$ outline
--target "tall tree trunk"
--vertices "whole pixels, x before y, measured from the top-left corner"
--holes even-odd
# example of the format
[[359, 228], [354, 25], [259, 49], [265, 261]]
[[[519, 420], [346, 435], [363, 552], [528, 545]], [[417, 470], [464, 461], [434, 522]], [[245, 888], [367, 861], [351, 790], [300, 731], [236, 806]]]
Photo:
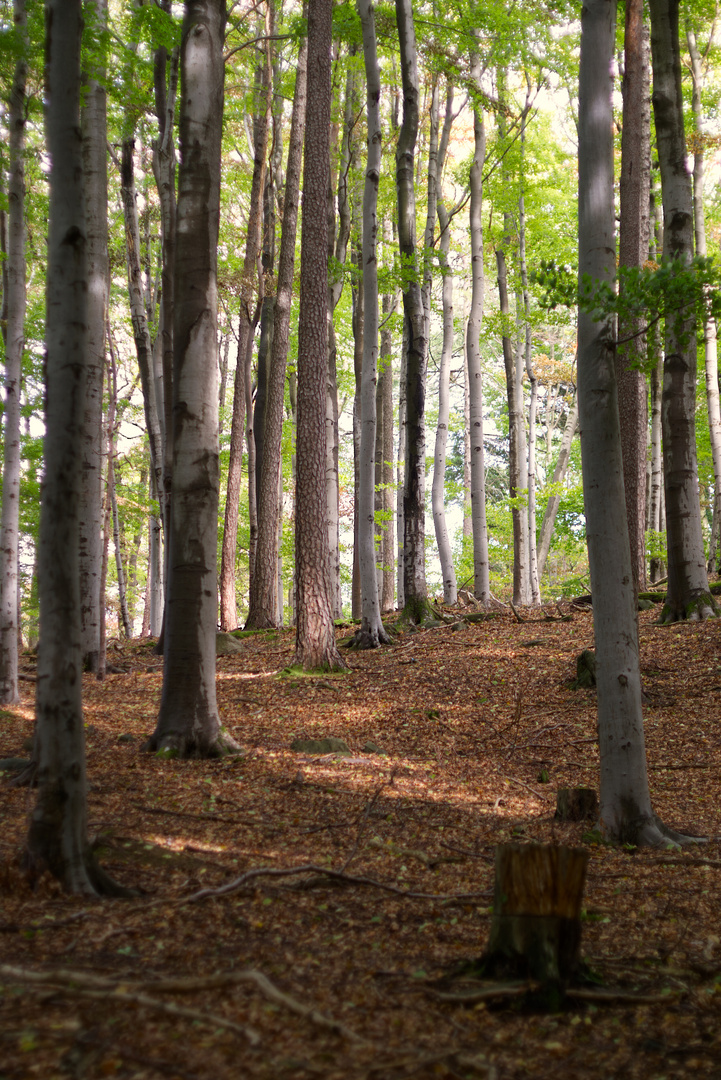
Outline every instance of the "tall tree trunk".
[[[665, 531], [662, 444], [662, 426], [661, 421], [664, 359], [660, 328], [658, 322], [648, 333], [648, 352], [653, 361], [650, 378], [651, 428], [650, 483], [648, 527], [658, 536]], [[663, 230], [662, 207], [653, 187], [650, 194], [650, 219], [651, 223], [649, 251], [649, 259], [657, 260], [663, 248]], [[664, 562], [656, 555], [649, 561], [650, 582], [655, 583], [665, 575]]]
[[371, 0], [358, 0], [358, 9], [362, 24], [364, 57], [367, 89], [367, 157], [363, 200], [362, 249], [364, 313], [361, 387], [361, 422], [359, 468], [358, 542], [361, 591], [361, 625], [354, 639], [354, 647], [368, 649], [389, 641], [381, 620], [376, 569], [376, 557], [374, 517], [375, 501], [376, 395], [379, 322], [378, 287], [378, 228], [377, 207], [382, 155], [382, 138], [380, 108], [381, 87], [377, 53], [375, 23]]
[[416, 213], [414, 183], [414, 160], [419, 118], [419, 91], [416, 44], [411, 0], [396, 0], [396, 16], [400, 49], [403, 96], [402, 122], [396, 149], [396, 175], [399, 245], [404, 272], [408, 277], [403, 289], [404, 326], [407, 337], [406, 364], [406, 421], [403, 508], [404, 525], [403, 550], [404, 611], [409, 620], [416, 623], [422, 622], [428, 609], [425, 569], [425, 407], [427, 339], [416, 246]]
[[380, 508], [382, 512], [380, 552], [381, 566], [381, 583], [379, 593], [382, 613], [393, 611], [395, 598], [395, 557], [396, 547], [394, 531], [394, 423], [393, 400], [392, 333], [386, 321], [396, 306], [390, 294], [384, 294], [382, 304], [383, 322], [380, 337], [378, 396], [382, 425], [380, 433], [381, 457], [381, 493]]
[[[164, 530], [168, 535], [173, 452], [172, 443], [172, 422], [173, 333], [175, 284], [174, 277], [177, 208], [176, 201], [176, 158], [174, 137], [179, 58], [179, 51], [176, 47], [169, 57], [165, 46], [161, 45], [155, 53], [154, 68], [155, 110], [158, 123], [158, 138], [152, 142], [152, 164], [161, 210], [161, 296], [160, 301], [159, 338], [161, 357], [161, 378], [156, 380], [156, 396], [163, 439], [163, 481], [158, 491]], [[158, 0], [161, 10], [171, 15], [171, 0]]]
[[[650, 120], [648, 35], [643, 23], [643, 0], [627, 0], [625, 18], [622, 141], [621, 148], [619, 262], [622, 267], [643, 267], [648, 257], [650, 174]], [[621, 319], [618, 328], [620, 343], [616, 355], [616, 373], [618, 390], [625, 493], [634, 584], [637, 592], [645, 587], [645, 511], [647, 424], [647, 386], [642, 366], [646, 353], [646, 342], [640, 319]]]
[[220, 155], [223, 108], [223, 37], [225, 21], [225, 0], [187, 0], [182, 31], [181, 59], [180, 158], [176, 249], [173, 396], [173, 464], [162, 700], [156, 729], [144, 747], [184, 756], [217, 756], [238, 746], [220, 727], [215, 691], [217, 595], [216, 590], [218, 494], [219, 475], [217, 360], [217, 252], [220, 206]]
[[361, 443], [361, 399], [364, 341], [364, 302], [362, 249], [356, 247], [354, 260], [357, 268], [357, 279], [354, 284], [352, 301], [353, 306], [354, 368], [353, 441], [354, 481], [353, 535], [354, 539], [351, 593], [351, 612], [353, 620], [360, 620], [362, 615], [359, 528], [359, 506]]
[[10, 132], [9, 158], [8, 223], [6, 290], [7, 302], [3, 332], [5, 349], [2, 512], [0, 543], [1, 562], [0, 587], [0, 704], [12, 704], [19, 701], [18, 676], [18, 635], [19, 619], [18, 586], [19, 512], [21, 462], [20, 426], [21, 412], [22, 361], [25, 339], [26, 283], [25, 248], [25, 145], [27, 18], [24, 0], [14, 0], [14, 19], [18, 51], [12, 86], [8, 120]]
[[31, 818], [26, 847], [28, 863], [36, 873], [48, 868], [69, 892], [91, 895], [112, 890], [112, 883], [94, 862], [87, 840], [86, 778], [82, 697], [82, 665], [78, 545], [79, 489], [87, 343], [87, 294], [82, 149], [80, 131], [80, 59], [82, 16], [80, 0], [48, 0], [46, 7], [46, 146], [51, 163], [46, 306], [46, 401], [44, 455], [45, 465], [38, 560], [41, 620], [36, 707], [35, 759], [38, 796]]
[[325, 489], [325, 460], [326, 456], [325, 413], [327, 365], [327, 194], [330, 176], [330, 108], [331, 100], [330, 61], [332, 22], [332, 0], [308, 0], [308, 98], [313, 104], [306, 121], [303, 185], [300, 304], [298, 339], [298, 388], [296, 528], [297, 606], [296, 661], [306, 669], [341, 669], [345, 667], [335, 641], [329, 559]]
[[509, 489], [513, 527], [513, 592], [514, 604], [525, 605], [528, 601], [527, 524], [521, 512], [521, 502], [525, 495], [521, 486], [521, 468], [522, 454], [520, 429], [524, 422], [522, 411], [519, 405], [519, 394], [517, 365], [510, 336], [509, 323], [510, 317], [509, 308], [505, 251], [500, 246], [496, 251], [500, 311], [504, 326], [502, 334], [502, 345], [506, 377], [509, 426]]
[[[453, 557], [446, 519], [444, 494], [445, 490], [446, 452], [450, 411], [450, 371], [454, 340], [453, 301], [453, 275], [450, 263], [450, 218], [443, 199], [441, 183], [453, 118], [453, 84], [449, 81], [446, 96], [444, 122], [437, 159], [437, 193], [436, 208], [440, 229], [440, 243], [442, 279], [443, 338], [439, 376], [439, 412], [434, 451], [434, 466], [432, 486], [432, 509], [442, 575], [444, 602], [451, 605], [457, 602], [457, 585]], [[429, 168], [429, 192], [430, 188], [430, 172]]]
[[295, 262], [295, 251], [307, 90], [307, 42], [305, 38], [301, 44], [297, 66], [284, 194], [283, 218], [274, 319], [274, 330], [269, 371], [264, 438], [264, 448], [259, 495], [258, 537], [254, 587], [251, 596], [246, 628], [261, 628], [277, 625], [277, 566], [279, 515], [278, 491], [281, 463], [284, 392]]
[[123, 561], [123, 556], [117, 498], [117, 479], [114, 459], [110, 457], [108, 461], [107, 478], [107, 486], [111, 509], [114, 548], [115, 552], [119, 605], [119, 622], [122, 626], [123, 633], [126, 639], [132, 638], [133, 634], [129, 611], [125, 571]]
[[[466, 354], [470, 423], [471, 510], [473, 542], [474, 595], [482, 604], [488, 604], [491, 600], [486, 516], [482, 377], [480, 347], [480, 335], [483, 318], [484, 284], [482, 209], [483, 199], [483, 170], [486, 142], [482, 108], [479, 104], [474, 109], [474, 155], [470, 173], [470, 221], [472, 295], [466, 335]], [[471, 57], [471, 74], [476, 83], [480, 83], [480, 64], [476, 54]]]
[[[699, 502], [695, 431], [697, 345], [695, 319], [679, 315], [666, 318], [662, 426], [667, 539], [668, 587], [662, 619], [667, 622], [683, 619], [702, 619], [716, 614], [716, 606], [708, 588]], [[653, 74], [653, 104], [663, 197], [664, 225], [664, 260], [688, 263], [693, 256], [693, 204], [691, 180], [686, 167], [678, 14], [678, 0], [650, 0]]]
[[350, 62], [347, 67], [343, 124], [338, 158], [337, 190], [338, 227], [336, 232], [335, 202], [331, 183], [328, 194], [328, 245], [329, 263], [333, 266], [328, 289], [328, 367], [326, 417], [326, 492], [327, 499], [331, 587], [333, 595], [334, 618], [342, 617], [342, 604], [340, 574], [339, 455], [337, 349], [333, 315], [343, 289], [343, 270], [346, 260], [351, 224], [348, 175], [353, 163], [352, 134], [356, 116], [355, 66]]
[[[681, 838], [664, 828], [652, 811], [648, 786], [644, 739], [636, 609], [625, 506], [612, 321], [607, 317], [596, 320], [587, 312], [578, 312], [578, 367], [583, 481], [596, 648], [600, 778], [601, 828], [610, 839], [633, 844], [661, 845]], [[586, 274], [595, 283], [612, 281], [615, 270], [613, 159], [612, 63], [615, 40], [615, 0], [586, 0], [582, 14], [579, 96], [579, 290]]]
[[252, 338], [258, 315], [255, 308], [257, 273], [262, 241], [261, 231], [268, 137], [268, 123], [271, 105], [272, 74], [267, 58], [257, 76], [258, 109], [254, 130], [254, 165], [251, 189], [243, 273], [238, 334], [238, 360], [236, 365], [229, 462], [220, 573], [220, 625], [223, 630], [229, 630], [237, 625], [237, 609], [235, 585], [236, 555], [240, 489], [241, 485], [243, 429], [246, 409], [249, 419], [252, 415], [251, 401], [247, 400], [246, 371], [248, 343]]
[[[86, 198], [88, 277], [88, 358], [81, 493], [79, 550], [80, 564], [81, 625], [83, 661], [85, 669], [97, 673], [100, 647], [100, 627], [102, 540], [103, 391], [103, 376], [105, 365], [105, 328], [108, 297], [108, 230], [107, 135], [105, 71], [87, 71], [82, 115], [83, 135], [83, 162]], [[107, 0], [94, 0], [93, 5], [86, 8], [86, 32], [96, 37], [105, 30], [107, 20]]]
[[156, 383], [153, 365], [153, 351], [146, 312], [141, 261], [140, 234], [137, 210], [137, 200], [134, 177], [134, 136], [123, 139], [121, 167], [121, 192], [124, 212], [129, 299], [133, 332], [142, 388], [146, 426], [150, 448], [151, 467], [157, 490], [162, 493], [164, 473], [163, 455], [164, 451], [156, 395]]
[[[530, 106], [531, 82], [527, 79], [527, 94], [521, 121], [520, 143], [521, 167], [518, 219], [519, 260], [524, 318], [524, 366], [530, 385], [530, 393], [528, 415], [529, 420], [525, 484], [527, 492], [527, 507], [526, 520], [527, 534], [529, 602], [536, 606], [540, 605], [540, 593], [536, 536], [536, 464], [535, 459], [536, 437], [536, 422], [538, 395], [538, 381], [534, 373], [532, 361], [532, 338], [531, 315], [526, 249], [525, 172], [526, 127]], [[522, 375], [519, 375], [521, 404], [523, 408]]]
[[561, 499], [561, 495], [556, 493], [559, 485], [563, 482], [569, 465], [571, 444], [577, 428], [579, 405], [577, 396], [575, 396], [571, 410], [568, 414], [552, 479], [553, 493], [547, 503], [541, 526], [537, 553], [538, 573], [539, 579], [543, 574], [549, 551], [555, 520]]
[[[719, 396], [719, 385], [717, 331], [715, 319], [709, 317], [704, 320], [704, 345], [706, 390], [710, 440], [714, 473], [714, 495], [712, 527], [707, 568], [709, 573], [718, 570], [721, 554], [721, 406]], [[694, 225], [696, 255], [705, 257], [707, 253], [704, 201], [704, 129], [701, 100], [703, 77], [702, 62], [695, 35], [687, 19], [687, 39], [693, 79], [692, 103], [695, 129], [693, 156], [693, 191]]]

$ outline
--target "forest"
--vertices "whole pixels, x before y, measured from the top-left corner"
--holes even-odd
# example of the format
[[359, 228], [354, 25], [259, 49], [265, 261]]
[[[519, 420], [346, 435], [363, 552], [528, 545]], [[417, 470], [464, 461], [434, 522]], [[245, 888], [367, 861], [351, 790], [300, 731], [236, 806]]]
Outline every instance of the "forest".
[[716, 4], [710, 0], [454, 5], [205, 0], [6, 0], [0, 6], [3, 447], [0, 582], [0, 754], [4, 827], [0, 857], [0, 1034], [9, 1051], [0, 1076], [378, 1076], [675, 1076], [718, 1068], [717, 792], [717, 577], [721, 568], [721, 424], [716, 325], [720, 312]]

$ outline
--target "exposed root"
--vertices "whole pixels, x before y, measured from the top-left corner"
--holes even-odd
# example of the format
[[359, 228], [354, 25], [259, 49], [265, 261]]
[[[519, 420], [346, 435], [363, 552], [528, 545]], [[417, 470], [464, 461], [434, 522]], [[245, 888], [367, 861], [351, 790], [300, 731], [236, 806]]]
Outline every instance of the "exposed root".
[[193, 731], [169, 731], [165, 733], [154, 732], [140, 748], [144, 752], [155, 753], [167, 758], [194, 759], [208, 759], [219, 758], [243, 752], [242, 747], [228, 732], [221, 728], [215, 737], [211, 738], [198, 737]]

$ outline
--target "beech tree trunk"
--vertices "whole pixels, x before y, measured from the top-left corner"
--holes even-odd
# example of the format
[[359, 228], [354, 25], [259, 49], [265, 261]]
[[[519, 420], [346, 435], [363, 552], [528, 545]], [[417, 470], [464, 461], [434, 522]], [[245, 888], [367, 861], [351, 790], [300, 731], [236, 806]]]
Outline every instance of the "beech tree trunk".
[[46, 403], [44, 453], [45, 464], [38, 558], [41, 625], [37, 672], [35, 755], [38, 794], [27, 837], [27, 861], [34, 874], [49, 869], [69, 892], [89, 895], [112, 891], [114, 886], [95, 863], [87, 841], [86, 781], [82, 689], [82, 663], [78, 545], [79, 496], [87, 346], [87, 273], [80, 110], [80, 57], [82, 13], [80, 0], [48, 0], [46, 7], [46, 144], [51, 164], [46, 305]]
[[258, 88], [259, 99], [257, 116], [254, 126], [254, 165], [251, 189], [241, 294], [237, 360], [235, 377], [229, 463], [221, 559], [220, 584], [220, 627], [226, 631], [236, 627], [238, 619], [235, 584], [237, 537], [242, 465], [243, 432], [246, 412], [252, 428], [252, 406], [247, 390], [248, 349], [252, 347], [252, 340], [258, 314], [255, 310], [257, 271], [262, 241], [262, 214], [268, 139], [268, 122], [271, 104], [271, 78], [270, 65], [266, 62], [259, 73]]
[[[707, 569], [710, 574], [718, 569], [721, 547], [721, 407], [719, 393], [718, 355], [716, 322], [712, 317], [704, 320], [704, 344], [706, 391], [710, 440], [714, 473], [714, 489], [713, 516]], [[692, 104], [695, 128], [693, 160], [693, 194], [695, 249], [697, 256], [707, 256], [707, 247], [704, 202], [704, 129], [701, 98], [703, 79], [702, 61], [695, 35], [687, 19], [687, 40], [693, 80]]]
[[274, 318], [274, 329], [269, 370], [264, 430], [264, 446], [258, 502], [258, 540], [254, 581], [246, 627], [258, 629], [278, 625], [277, 572], [279, 507], [278, 490], [281, 467], [282, 434], [285, 380], [295, 262], [295, 251], [306, 105], [307, 81], [307, 42], [305, 38], [301, 43], [297, 65], [284, 193], [283, 217]]
[[296, 526], [297, 604], [296, 663], [309, 670], [345, 668], [335, 641], [332, 586], [330, 576], [325, 487], [326, 442], [325, 418], [328, 320], [327, 315], [327, 194], [330, 177], [330, 134], [332, 0], [308, 0], [308, 99], [313, 103], [306, 120], [303, 184], [300, 303], [298, 338], [298, 384]]
[[[695, 431], [697, 349], [695, 319], [680, 314], [666, 318], [662, 422], [667, 541], [668, 587], [662, 619], [667, 622], [685, 619], [699, 620], [716, 614], [716, 605], [708, 589], [699, 500]], [[679, 36], [679, 0], [650, 0], [653, 74], [653, 104], [663, 197], [664, 227], [664, 260], [687, 262], [693, 257], [693, 204], [691, 179], [686, 168], [686, 161]]]
[[[627, 0], [625, 18], [622, 139], [621, 148], [619, 264], [626, 267], [642, 267], [648, 258], [649, 236], [650, 150], [649, 66], [648, 37], [643, 21], [643, 0]], [[646, 378], [642, 367], [646, 353], [646, 339], [642, 332], [642, 319], [619, 320], [616, 363], [625, 492], [634, 585], [637, 592], [645, 589], [645, 514], [647, 427], [647, 393]]]
[[[637, 599], [634, 591], [624, 492], [612, 321], [608, 316], [596, 320], [588, 312], [578, 311], [578, 384], [584, 497], [596, 647], [598, 720], [600, 760], [600, 826], [609, 839], [637, 845], [662, 845], [683, 839], [663, 826], [651, 808], [646, 767], [638, 644]], [[612, 77], [616, 11], [615, 0], [587, 0], [582, 11], [579, 99], [579, 290], [585, 275], [593, 282], [612, 281], [615, 273]]]
[[217, 594], [216, 589], [218, 492], [219, 474], [217, 362], [217, 252], [220, 203], [220, 153], [223, 107], [223, 37], [225, 22], [225, 0], [187, 0], [182, 28], [178, 224], [176, 249], [173, 396], [173, 466], [162, 696], [157, 726], [144, 748], [184, 756], [217, 756], [238, 746], [220, 727], [215, 691]]
[[7, 268], [5, 277], [7, 301], [3, 329], [5, 350], [2, 511], [0, 543], [1, 561], [0, 584], [0, 704], [12, 704], [19, 701], [18, 678], [18, 643], [19, 621], [18, 588], [19, 511], [21, 460], [20, 430], [21, 410], [22, 361], [25, 339], [26, 284], [25, 245], [25, 168], [24, 164], [27, 60], [27, 17], [24, 0], [15, 0], [13, 12], [19, 52], [15, 66], [8, 119], [10, 136], [9, 159]]
[[[382, 613], [394, 611], [395, 591], [395, 561], [396, 545], [394, 531], [394, 421], [393, 398], [392, 340], [391, 327], [382, 324], [380, 339], [380, 354], [378, 388], [379, 413], [381, 428], [379, 440], [381, 445], [380, 508], [382, 512], [380, 550], [381, 565], [379, 591]], [[390, 295], [385, 294], [381, 305], [384, 324], [395, 305]]]
[[404, 611], [411, 622], [422, 623], [428, 609], [425, 569], [425, 405], [427, 350], [427, 336], [416, 247], [416, 211], [414, 181], [415, 151], [419, 118], [419, 91], [416, 43], [411, 0], [396, 0], [396, 16], [400, 49], [403, 95], [402, 121], [396, 149], [396, 178], [399, 245], [405, 280], [403, 290], [404, 328], [407, 336], [406, 363], [406, 419], [403, 512], [404, 523], [403, 552]]
[[578, 425], [578, 398], [576, 394], [570, 413], [567, 417], [558, 456], [552, 477], [553, 493], [548, 500], [541, 526], [537, 554], [538, 576], [542, 576], [548, 556], [555, 520], [561, 500], [560, 494], [556, 494], [557, 486], [564, 481], [569, 464], [571, 444]]
[[432, 486], [432, 506], [435, 532], [442, 572], [444, 603], [452, 605], [457, 602], [457, 585], [451, 545], [446, 521], [444, 496], [446, 464], [446, 452], [450, 411], [450, 371], [454, 340], [453, 299], [453, 275], [450, 263], [450, 218], [442, 194], [442, 175], [453, 119], [453, 84], [449, 81], [445, 105], [444, 123], [439, 147], [437, 165], [437, 181], [438, 193], [436, 207], [440, 229], [440, 243], [442, 278], [443, 339], [439, 375], [439, 411], [434, 452], [434, 466]]
[[[482, 106], [474, 107], [474, 155], [470, 173], [470, 201], [469, 218], [470, 226], [472, 295], [466, 335], [466, 357], [470, 421], [471, 514], [473, 542], [474, 596], [484, 605], [491, 601], [485, 498], [485, 477], [482, 376], [480, 350], [480, 336], [483, 318], [484, 295], [483, 232], [482, 219], [483, 197], [483, 171], [486, 143]], [[480, 82], [480, 64], [476, 54], [471, 57], [471, 73], [476, 82]]]
[[361, 20], [367, 89], [367, 156], [363, 203], [362, 248], [364, 314], [361, 386], [361, 422], [359, 468], [358, 542], [361, 591], [361, 625], [354, 639], [356, 648], [374, 648], [389, 641], [381, 620], [376, 569], [375, 518], [376, 391], [379, 323], [377, 238], [378, 232], [377, 206], [382, 154], [382, 138], [380, 108], [381, 85], [378, 63], [374, 15], [370, 0], [358, 0], [358, 9]]

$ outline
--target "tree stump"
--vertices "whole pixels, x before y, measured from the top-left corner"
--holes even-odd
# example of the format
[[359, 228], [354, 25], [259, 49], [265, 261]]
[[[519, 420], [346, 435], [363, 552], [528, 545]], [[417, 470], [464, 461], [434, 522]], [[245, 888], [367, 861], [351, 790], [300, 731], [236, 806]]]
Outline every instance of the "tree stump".
[[599, 813], [598, 799], [596, 793], [593, 789], [582, 787], [576, 788], [559, 788], [557, 794], [557, 804], [555, 816], [557, 820], [572, 821], [595, 820]]
[[553, 845], [507, 844], [496, 848], [494, 909], [488, 948], [483, 960], [483, 974], [506, 978], [531, 978], [540, 982], [555, 1000], [579, 969], [580, 960], [581, 923], [580, 915], [588, 853], [582, 850]]
[[596, 657], [594, 652], [590, 650], [584, 650], [577, 658], [576, 669], [577, 677], [572, 685], [572, 689], [589, 688], [596, 687]]

